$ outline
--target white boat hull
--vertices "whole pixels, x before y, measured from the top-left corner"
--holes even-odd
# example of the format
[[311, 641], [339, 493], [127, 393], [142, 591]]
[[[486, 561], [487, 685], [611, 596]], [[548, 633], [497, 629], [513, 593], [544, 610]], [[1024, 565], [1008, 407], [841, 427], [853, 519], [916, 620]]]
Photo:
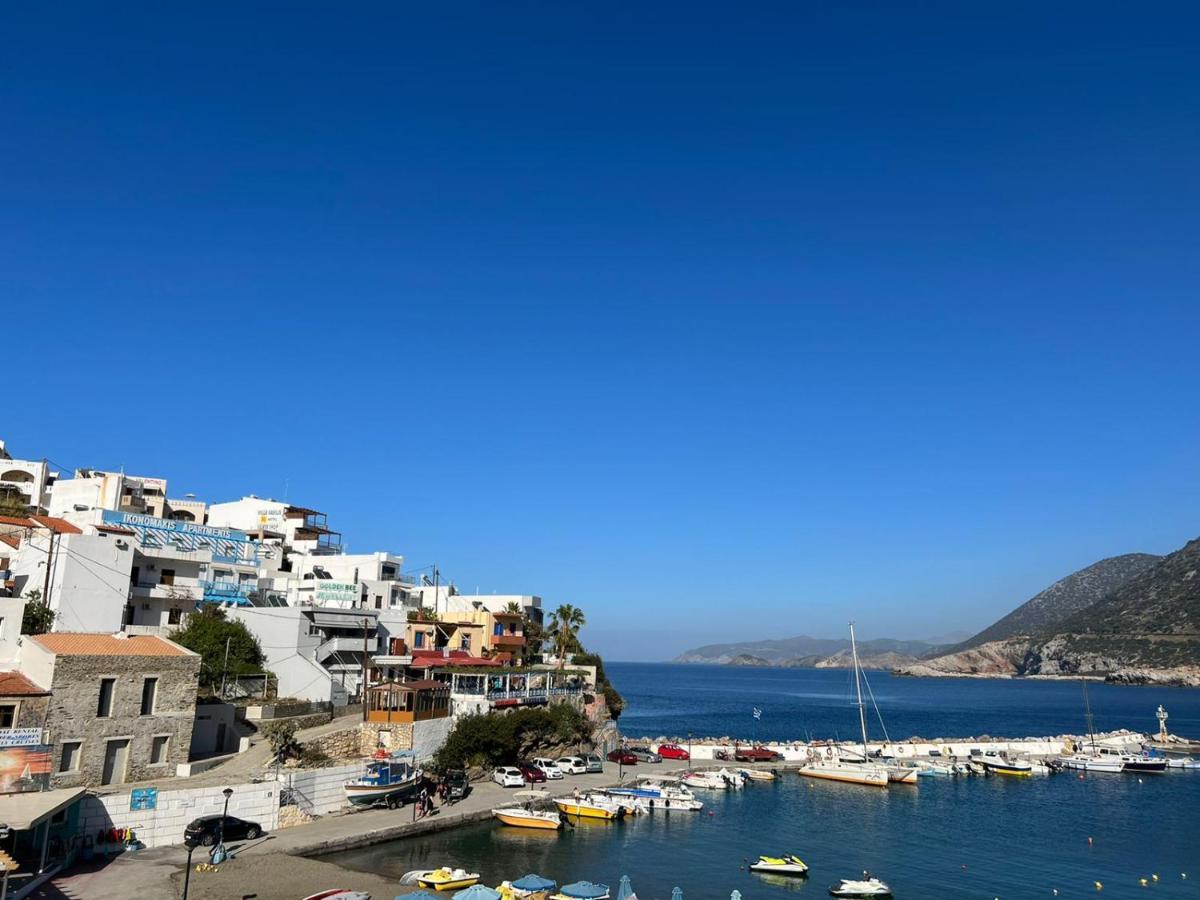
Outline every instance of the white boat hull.
[[1124, 762], [1119, 759], [1109, 759], [1097, 757], [1073, 756], [1060, 758], [1059, 761], [1065, 768], [1082, 771], [1114, 774], [1118, 774], [1124, 771]]
[[889, 782], [889, 775], [887, 770], [881, 767], [828, 763], [814, 763], [803, 767], [798, 771], [801, 775], [814, 778], [880, 787], [886, 787]]

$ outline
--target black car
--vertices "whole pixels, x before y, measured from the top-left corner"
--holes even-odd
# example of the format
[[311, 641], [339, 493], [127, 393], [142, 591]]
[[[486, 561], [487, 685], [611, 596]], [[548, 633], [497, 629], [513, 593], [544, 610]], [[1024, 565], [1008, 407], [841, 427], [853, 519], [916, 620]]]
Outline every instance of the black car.
[[221, 834], [223, 818], [224, 820], [224, 840], [255, 840], [264, 833], [260, 823], [243, 820], [232, 816], [210, 815], [193, 820], [185, 829], [184, 842], [205, 846], [212, 846], [217, 842]]
[[446, 787], [446, 799], [452, 803], [466, 797], [470, 790], [466, 772], [460, 769], [451, 769], [446, 772], [444, 780]]

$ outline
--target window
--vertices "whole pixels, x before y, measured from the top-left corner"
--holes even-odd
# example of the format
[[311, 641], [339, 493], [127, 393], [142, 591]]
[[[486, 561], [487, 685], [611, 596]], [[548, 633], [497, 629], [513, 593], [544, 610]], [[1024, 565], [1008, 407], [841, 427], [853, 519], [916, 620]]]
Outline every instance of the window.
[[171, 569], [162, 569], [160, 575], [160, 584], [165, 585], [174, 585], [175, 579], [175, 570]]
[[115, 678], [106, 678], [101, 680], [97, 710], [97, 717], [102, 718], [111, 716], [112, 712], [113, 696], [115, 688]]
[[0, 704], [0, 729], [7, 729], [14, 728], [17, 717], [17, 704], [13, 703]]
[[[382, 609], [383, 604], [382, 602], [383, 600], [382, 595], [375, 595], [375, 609]], [[2, 623], [1, 619], [0, 623]]]
[[78, 771], [81, 753], [81, 741], [63, 741], [58, 771], [61, 773]]
[[471, 647], [471, 644], [469, 635], [463, 635], [460, 639], [460, 649], [465, 651], [469, 651]]
[[423, 648], [425, 641], [425, 633], [420, 631], [414, 633], [414, 648]]
[[502, 623], [497, 622], [494, 626], [493, 633], [496, 636], [501, 636], [504, 632]]
[[173, 607], [168, 612], [168, 625], [175, 625], [180, 624], [182, 611], [177, 607]]
[[168, 758], [169, 740], [169, 736], [154, 736], [152, 742], [150, 764], [155, 765], [165, 764]]
[[144, 681], [143, 685], [140, 715], [151, 715], [154, 713], [156, 698], [158, 677], [147, 677]]

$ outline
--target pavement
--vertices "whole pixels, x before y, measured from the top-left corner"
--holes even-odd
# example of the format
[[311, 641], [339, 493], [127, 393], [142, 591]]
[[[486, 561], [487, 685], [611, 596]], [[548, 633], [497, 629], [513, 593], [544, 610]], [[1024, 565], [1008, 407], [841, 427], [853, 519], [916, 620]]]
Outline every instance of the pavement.
[[[192, 872], [189, 888], [190, 898], [242, 898], [253, 894], [260, 900], [296, 900], [327, 887], [363, 883], [363, 877], [318, 859], [296, 859], [376, 844], [405, 837], [442, 830], [489, 818], [491, 809], [510, 801], [514, 791], [489, 781], [473, 783], [469, 796], [455, 804], [439, 806], [433, 815], [415, 820], [413, 804], [395, 810], [381, 809], [356, 810], [322, 817], [312, 822], [268, 834], [255, 841], [229, 845], [235, 858], [213, 871]], [[32, 897], [79, 900], [176, 900], [181, 896], [182, 876], [187, 866], [187, 852], [181, 845], [126, 853], [113, 860], [78, 866], [48, 883]], [[611, 762], [604, 773], [570, 776], [535, 787], [546, 788], [550, 796], [565, 796], [576, 789], [591, 790], [616, 786], [620, 777], [679, 773], [687, 767], [684, 763], [667, 762], [625, 767], [622, 774]], [[375, 897], [390, 897], [398, 893], [396, 885], [367, 887]], [[192, 857], [193, 866], [207, 861], [207, 850], [199, 847]]]

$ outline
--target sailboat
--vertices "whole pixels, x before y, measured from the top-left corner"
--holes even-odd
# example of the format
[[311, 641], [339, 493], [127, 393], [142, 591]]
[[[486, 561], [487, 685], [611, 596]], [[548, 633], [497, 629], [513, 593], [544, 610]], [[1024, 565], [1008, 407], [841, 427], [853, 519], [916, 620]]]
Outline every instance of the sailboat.
[[1085, 704], [1085, 712], [1091, 748], [1091, 753], [1075, 753], [1059, 757], [1058, 762], [1065, 768], [1091, 772], [1112, 773], [1121, 773], [1125, 768], [1125, 762], [1120, 755], [1110, 754], [1102, 754], [1097, 751], [1094, 730], [1094, 718], [1091, 710], [1086, 679], [1081, 679]]
[[889, 780], [889, 770], [883, 766], [867, 762], [868, 758], [866, 719], [861, 687], [861, 674], [857, 654], [854, 626], [851, 622], [850, 631], [852, 658], [855, 679], [856, 701], [859, 713], [864, 761], [860, 763], [852, 763], [841, 760], [839, 756], [831, 755], [824, 758], [815, 758], [799, 770], [800, 774], [809, 777], [881, 787], [887, 787]]

